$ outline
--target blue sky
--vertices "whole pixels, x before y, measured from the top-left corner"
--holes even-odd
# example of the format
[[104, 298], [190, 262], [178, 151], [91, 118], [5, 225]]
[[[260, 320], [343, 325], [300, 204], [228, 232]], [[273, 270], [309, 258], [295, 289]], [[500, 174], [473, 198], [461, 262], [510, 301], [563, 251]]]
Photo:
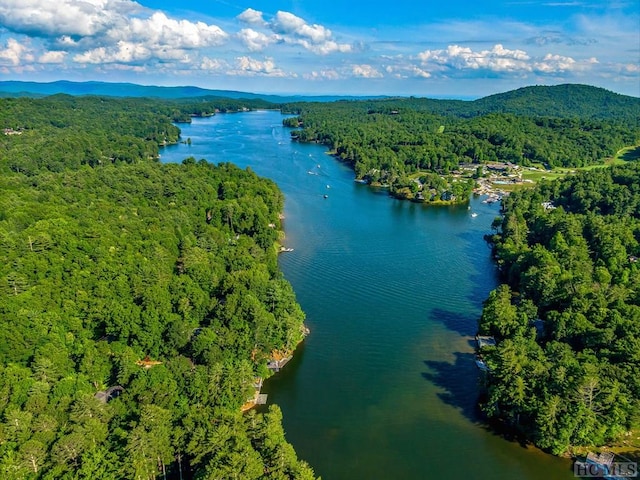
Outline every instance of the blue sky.
[[640, 97], [640, 3], [636, 0], [557, 0], [393, 1], [209, 0], [165, 1], [161, 0], [0, 0], [0, 80], [52, 81], [61, 79], [118, 81], [162, 85], [186, 85], [267, 93], [332, 94], [373, 94], [460, 97], [477, 97], [529, 85], [569, 83], [585, 83]]

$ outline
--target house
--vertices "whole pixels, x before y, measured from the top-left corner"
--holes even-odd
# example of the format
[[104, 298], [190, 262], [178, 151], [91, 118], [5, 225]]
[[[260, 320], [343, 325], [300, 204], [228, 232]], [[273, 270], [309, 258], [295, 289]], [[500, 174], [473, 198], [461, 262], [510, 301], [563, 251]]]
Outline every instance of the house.
[[455, 199], [455, 196], [450, 191], [446, 191], [441, 194], [440, 199], [443, 201], [451, 201]]
[[492, 336], [486, 336], [476, 335], [476, 340], [478, 345], [478, 349], [483, 349], [481, 348], [487, 347], [496, 346], [496, 341], [494, 337]]

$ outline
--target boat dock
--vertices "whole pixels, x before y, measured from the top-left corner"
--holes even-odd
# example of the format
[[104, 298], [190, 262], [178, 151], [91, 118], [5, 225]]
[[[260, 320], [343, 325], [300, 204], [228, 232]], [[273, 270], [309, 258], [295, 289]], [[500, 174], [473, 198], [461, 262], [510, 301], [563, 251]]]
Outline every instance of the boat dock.
[[261, 389], [263, 384], [263, 379], [260, 377], [256, 377], [252, 385], [255, 390], [253, 397], [249, 398], [241, 408], [241, 411], [244, 412], [249, 410], [257, 405], [265, 405], [267, 402], [268, 394], [261, 393]]
[[494, 337], [490, 336], [476, 335], [475, 339], [477, 343], [477, 352], [478, 352], [475, 356], [475, 363], [478, 368], [481, 372], [489, 373], [490, 369], [488, 365], [480, 353], [484, 348], [489, 347], [496, 347], [496, 341]]
[[292, 356], [287, 356], [283, 358], [276, 360], [277, 359], [272, 360], [267, 363], [267, 368], [275, 372], [279, 372], [279, 370], [285, 366], [292, 358]]
[[485, 347], [497, 346], [496, 345], [496, 341], [494, 337], [492, 336], [486, 336], [476, 335], [476, 339], [479, 351], [480, 350], [481, 350]]

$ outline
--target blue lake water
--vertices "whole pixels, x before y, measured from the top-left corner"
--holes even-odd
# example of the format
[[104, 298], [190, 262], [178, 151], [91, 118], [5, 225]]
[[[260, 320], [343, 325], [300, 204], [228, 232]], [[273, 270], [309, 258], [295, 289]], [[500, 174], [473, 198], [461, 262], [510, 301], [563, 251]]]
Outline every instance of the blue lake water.
[[266, 382], [262, 392], [283, 409], [285, 433], [300, 457], [308, 461], [323, 479], [573, 479], [571, 463], [509, 441], [488, 431], [477, 416], [478, 372], [474, 364], [472, 340], [483, 301], [498, 280], [484, 238], [500, 207], [473, 198], [468, 206], [434, 207], [394, 200], [386, 192], [355, 182], [352, 170], [329, 155], [323, 146], [291, 142], [279, 111], [260, 111], [216, 116], [180, 126], [183, 139], [191, 138], [191, 145], [181, 144], [162, 149], [162, 162], [179, 162], [189, 156], [214, 162], [231, 162], [274, 180], [285, 194], [285, 245], [295, 250], [280, 256], [281, 269], [292, 284], [312, 332], [283, 371]]

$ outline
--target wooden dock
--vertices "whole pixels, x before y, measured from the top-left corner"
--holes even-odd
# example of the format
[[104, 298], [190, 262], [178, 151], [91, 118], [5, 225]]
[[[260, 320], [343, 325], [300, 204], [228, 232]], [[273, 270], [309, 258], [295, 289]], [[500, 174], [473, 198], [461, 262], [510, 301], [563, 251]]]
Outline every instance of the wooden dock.
[[288, 356], [278, 360], [272, 360], [267, 363], [267, 368], [275, 372], [279, 372], [292, 358], [292, 356]]

